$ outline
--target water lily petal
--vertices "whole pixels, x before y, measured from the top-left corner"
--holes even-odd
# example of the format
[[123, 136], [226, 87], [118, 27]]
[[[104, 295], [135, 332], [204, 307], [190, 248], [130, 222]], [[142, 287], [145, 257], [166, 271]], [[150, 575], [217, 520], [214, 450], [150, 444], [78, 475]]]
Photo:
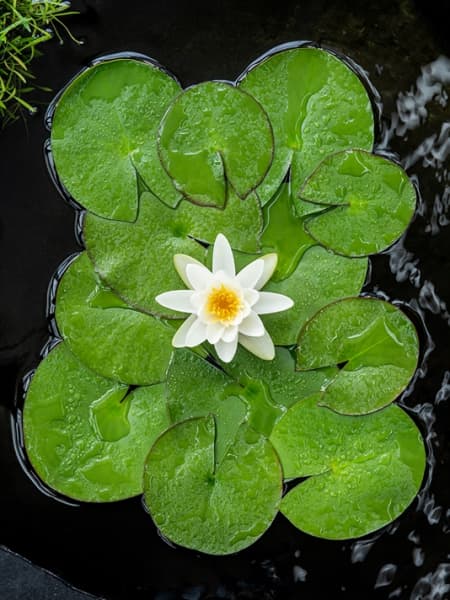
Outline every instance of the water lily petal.
[[207, 334], [207, 325], [198, 318], [194, 322], [187, 333], [186, 338], [186, 347], [194, 347], [202, 343], [206, 340]]
[[175, 290], [159, 294], [155, 299], [158, 303], [165, 307], [173, 310], [187, 313], [191, 313], [196, 312], [191, 302], [192, 290]]
[[187, 287], [191, 288], [191, 285], [187, 277], [186, 273], [186, 269], [187, 265], [192, 264], [203, 265], [197, 260], [187, 255], [183, 254], [175, 254], [173, 258], [175, 268], [183, 282]]
[[243, 320], [239, 327], [239, 332], [245, 335], [253, 337], [259, 337], [263, 335], [265, 331], [265, 328], [263, 323], [259, 316], [252, 310], [249, 315]]
[[235, 354], [237, 349], [238, 337], [236, 336], [232, 342], [226, 342], [220, 339], [215, 345], [215, 349], [220, 359], [225, 363], [229, 363], [233, 358]]
[[203, 290], [211, 284], [213, 280], [213, 275], [210, 270], [203, 265], [199, 264], [191, 264], [193, 263], [187, 265], [186, 270], [186, 276], [191, 286], [194, 290], [199, 291]]
[[269, 253], [260, 258], [264, 263], [263, 271], [260, 277], [256, 283], [253, 287], [257, 290], [261, 289], [267, 282], [272, 276], [276, 268], [278, 261], [278, 255], [275, 253]]
[[264, 360], [273, 360], [275, 356], [275, 349], [271, 337], [266, 330], [263, 335], [259, 337], [252, 337], [241, 334], [239, 336], [239, 343], [250, 352], [256, 356]]
[[172, 342], [173, 347], [177, 348], [181, 348], [186, 346], [186, 336], [192, 325], [197, 319], [197, 315], [190, 315], [181, 325], [173, 337]]
[[267, 314], [279, 312], [286, 310], [292, 307], [294, 303], [292, 299], [282, 294], [270, 292], [259, 292], [259, 298], [252, 308], [257, 314]]
[[260, 293], [257, 290], [249, 288], [250, 289], [245, 289], [243, 295], [244, 295], [244, 299], [248, 306], [251, 307], [256, 303], [259, 298]]
[[230, 277], [235, 277], [235, 266], [234, 259], [231, 247], [227, 239], [224, 235], [219, 233], [216, 238], [213, 249], [213, 253], [212, 264], [214, 273], [221, 270]]
[[223, 341], [228, 343], [233, 341], [238, 335], [238, 327], [234, 325], [229, 325], [225, 330], [221, 338]]
[[223, 325], [217, 322], [207, 324], [207, 341], [212, 344], [216, 344], [221, 337], [225, 329]]
[[254, 288], [255, 285], [261, 277], [263, 273], [264, 269], [264, 261], [261, 259], [256, 259], [245, 267], [237, 274], [236, 279], [243, 288]]

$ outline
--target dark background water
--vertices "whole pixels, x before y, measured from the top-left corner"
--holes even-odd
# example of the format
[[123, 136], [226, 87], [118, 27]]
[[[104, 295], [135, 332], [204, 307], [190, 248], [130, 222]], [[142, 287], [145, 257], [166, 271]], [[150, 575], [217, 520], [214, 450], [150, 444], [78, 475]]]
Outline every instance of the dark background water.
[[[46, 299], [48, 282], [62, 260], [79, 249], [74, 234], [74, 210], [59, 197], [47, 174], [43, 156], [45, 95], [40, 115], [15, 124], [0, 132], [1, 211], [0, 216], [0, 361], [2, 392], [0, 399], [0, 542], [77, 586], [112, 600], [289, 599], [307, 600], [345, 598], [439, 600], [450, 598], [450, 354], [449, 350], [450, 258], [450, 46], [448, 2], [402, 0], [354, 1], [170, 1], [79, 0], [72, 3], [82, 14], [70, 20], [72, 31], [86, 42], [82, 46], [49, 44], [36, 66], [38, 81], [57, 90], [92, 57], [112, 51], [131, 50], [151, 55], [176, 74], [185, 85], [212, 78], [234, 79], [253, 60], [274, 45], [294, 40], [312, 40], [350, 56], [365, 69], [380, 95], [384, 113], [377, 142], [380, 148], [396, 152], [421, 192], [417, 215], [405, 236], [390, 251], [373, 259], [372, 275], [366, 290], [408, 305], [421, 333], [423, 358], [416, 380], [401, 400], [428, 440], [429, 458], [427, 479], [418, 499], [392, 526], [364, 539], [342, 543], [319, 540], [298, 532], [281, 515], [261, 540], [247, 550], [230, 557], [210, 557], [169, 546], [160, 537], [137, 499], [108, 505], [68, 507], [40, 493], [22, 469], [13, 449], [10, 420], [17, 381], [38, 362], [41, 348], [47, 340]], [[0, 572], [0, 599], [10, 600], [3, 594]]]

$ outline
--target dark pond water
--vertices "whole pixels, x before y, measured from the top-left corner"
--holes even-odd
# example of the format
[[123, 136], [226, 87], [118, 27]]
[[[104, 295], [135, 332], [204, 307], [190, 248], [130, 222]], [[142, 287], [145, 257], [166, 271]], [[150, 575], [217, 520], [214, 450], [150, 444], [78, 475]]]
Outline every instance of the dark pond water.
[[118, 0], [87, 0], [73, 3], [83, 14], [72, 19], [72, 30], [86, 42], [82, 45], [48, 46], [46, 54], [35, 66], [39, 81], [57, 90], [75, 73], [97, 55], [124, 50], [140, 51], [159, 60], [186, 85], [211, 78], [234, 79], [250, 62], [276, 44], [297, 40], [312, 40], [354, 58], [366, 71], [379, 93], [383, 116], [378, 137], [378, 148], [396, 153], [421, 191], [416, 217], [405, 236], [389, 251], [372, 259], [372, 274], [366, 290], [409, 307], [422, 336], [422, 361], [415, 381], [401, 399], [426, 436], [429, 453], [428, 475], [419, 497], [397, 522], [376, 534], [354, 542], [338, 543], [315, 539], [297, 531], [281, 516], [255, 546], [234, 556], [219, 558], [173, 548], [159, 537], [138, 499], [109, 505], [73, 507], [58, 502], [40, 492], [21, 467], [12, 444], [11, 421], [17, 382], [36, 365], [49, 334], [46, 309], [48, 283], [61, 261], [79, 249], [74, 232], [75, 211], [58, 196], [45, 168], [43, 148], [46, 135], [42, 116], [50, 96], [43, 96], [41, 114], [25, 123], [18, 122], [0, 133], [2, 198], [0, 221], [0, 366], [3, 385], [0, 406], [0, 542], [79, 587], [112, 600], [231, 599], [382, 599], [443, 600], [450, 597], [450, 349], [450, 118], [450, 38], [447, 32], [446, 2], [398, 0], [359, 3], [347, 1], [186, 2], [169, 0], [159, 5], [141, 0], [125, 4]]

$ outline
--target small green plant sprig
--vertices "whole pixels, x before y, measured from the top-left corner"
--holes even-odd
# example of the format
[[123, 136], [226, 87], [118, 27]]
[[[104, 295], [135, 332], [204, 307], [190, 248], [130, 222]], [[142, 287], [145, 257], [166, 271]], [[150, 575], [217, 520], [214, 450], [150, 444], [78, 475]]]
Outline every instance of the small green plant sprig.
[[36, 109], [27, 98], [28, 94], [36, 89], [51, 90], [32, 84], [34, 77], [30, 67], [34, 58], [39, 55], [39, 45], [55, 36], [62, 41], [58, 28], [63, 28], [72, 40], [76, 41], [62, 19], [77, 12], [69, 9], [70, 3], [62, 0], [0, 0], [0, 123], [4, 125], [18, 117], [21, 108], [33, 113]]

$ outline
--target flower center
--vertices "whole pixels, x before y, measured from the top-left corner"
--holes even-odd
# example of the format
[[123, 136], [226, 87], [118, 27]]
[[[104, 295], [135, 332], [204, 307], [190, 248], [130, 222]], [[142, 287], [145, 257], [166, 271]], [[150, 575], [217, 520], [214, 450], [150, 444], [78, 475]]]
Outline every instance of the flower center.
[[220, 287], [214, 288], [211, 291], [207, 299], [206, 308], [210, 315], [221, 321], [231, 321], [236, 317], [242, 308], [242, 303], [240, 298], [236, 291], [222, 284], [221, 283]]

